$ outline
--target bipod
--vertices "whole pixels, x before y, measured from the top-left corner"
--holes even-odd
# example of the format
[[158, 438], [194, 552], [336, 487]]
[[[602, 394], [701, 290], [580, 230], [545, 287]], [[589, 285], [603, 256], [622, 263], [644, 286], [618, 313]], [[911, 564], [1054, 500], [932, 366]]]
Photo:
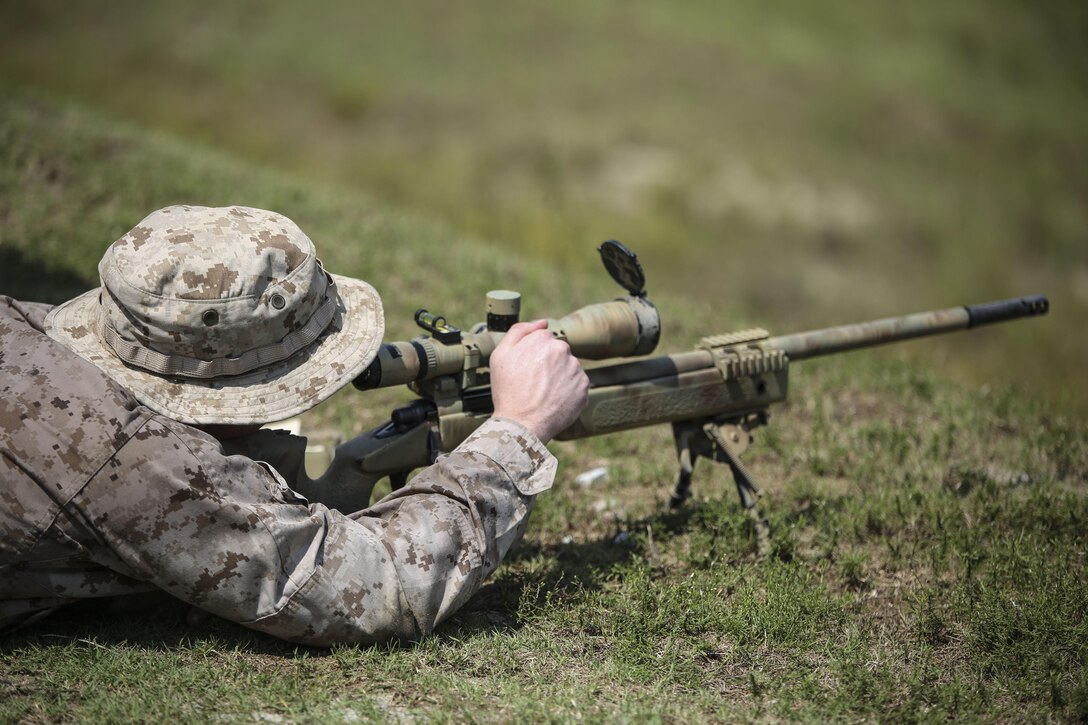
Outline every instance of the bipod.
[[747, 417], [722, 420], [688, 421], [673, 423], [673, 432], [678, 455], [679, 471], [677, 482], [670, 500], [670, 508], [677, 508], [691, 496], [690, 489], [694, 466], [699, 457], [727, 464], [734, 478], [741, 504], [753, 521], [756, 532], [757, 551], [761, 557], [770, 552], [770, 532], [769, 523], [760, 511], [759, 502], [761, 492], [740, 457], [752, 441], [751, 429], [766, 424], [767, 414], [762, 412]]

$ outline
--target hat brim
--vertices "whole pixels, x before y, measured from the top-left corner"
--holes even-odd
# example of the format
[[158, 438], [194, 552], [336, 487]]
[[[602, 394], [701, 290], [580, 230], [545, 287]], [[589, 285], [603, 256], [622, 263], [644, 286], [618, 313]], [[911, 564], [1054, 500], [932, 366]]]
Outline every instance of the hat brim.
[[338, 295], [337, 310], [331, 323], [314, 343], [282, 361], [242, 375], [209, 379], [168, 378], [125, 364], [95, 332], [101, 288], [96, 288], [51, 310], [44, 323], [47, 334], [93, 364], [134, 395], [137, 400], [154, 411], [184, 423], [195, 424], [254, 424], [282, 420], [306, 411], [326, 399], [361, 373], [375, 357], [384, 335], [384, 318], [380, 297], [374, 288], [360, 280], [332, 275]]

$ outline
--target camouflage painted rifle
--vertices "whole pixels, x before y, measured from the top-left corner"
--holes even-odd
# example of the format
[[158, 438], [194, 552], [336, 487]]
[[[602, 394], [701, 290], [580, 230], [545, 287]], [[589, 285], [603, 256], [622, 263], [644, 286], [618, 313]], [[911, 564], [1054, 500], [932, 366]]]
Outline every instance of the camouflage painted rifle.
[[[739, 457], [752, 441], [752, 430], [767, 423], [769, 405], [786, 399], [788, 366], [790, 361], [1047, 313], [1048, 299], [1036, 296], [946, 309], [777, 337], [757, 328], [703, 338], [694, 351], [587, 368], [591, 386], [587, 405], [576, 422], [558, 436], [560, 440], [577, 439], [663, 423], [672, 425], [681, 470], [670, 503], [678, 507], [689, 495], [693, 468], [699, 456], [727, 464], [732, 471], [743, 506], [758, 520], [758, 488]], [[431, 464], [439, 453], [452, 450], [493, 413], [487, 370], [488, 358], [505, 331], [519, 319], [519, 296], [512, 291], [489, 292], [487, 321], [464, 333], [441, 318], [419, 309], [415, 320], [428, 333], [412, 340], [384, 344], [375, 362], [354, 381], [357, 388], [368, 389], [405, 384], [421, 397], [391, 413], [391, 420], [347, 444], [351, 448], [336, 456], [329, 474], [341, 481], [348, 474], [358, 483], [351, 497], [357, 503], [361, 490], [368, 500], [375, 482], [388, 475], [394, 490], [404, 484], [410, 471]], [[645, 296], [643, 271], [634, 254], [617, 242], [607, 242], [598, 249], [609, 273], [629, 294], [609, 302], [587, 306], [562, 319], [549, 321], [549, 329], [568, 341], [575, 355], [584, 361], [646, 355], [655, 349], [661, 331], [657, 310]], [[335, 507], [334, 492], [325, 502]]]

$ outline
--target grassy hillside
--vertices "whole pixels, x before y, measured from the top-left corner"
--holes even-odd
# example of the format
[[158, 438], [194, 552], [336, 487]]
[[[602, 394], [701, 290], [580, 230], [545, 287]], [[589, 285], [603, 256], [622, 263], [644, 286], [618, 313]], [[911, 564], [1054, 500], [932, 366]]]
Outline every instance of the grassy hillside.
[[1028, 389], [1081, 412], [1088, 410], [1088, 387], [1083, 384], [1088, 338], [1077, 333], [1088, 315], [1088, 64], [1083, 49], [1088, 17], [1084, 2], [1021, 3], [1005, 0], [793, 4], [768, 2], [609, 0], [569, 3], [489, 0], [466, 8], [432, 0], [410, 3], [316, 2], [39, 2], [0, 3], [0, 79], [17, 88], [42, 89], [272, 167], [361, 190], [560, 269], [584, 267], [586, 243], [616, 236], [642, 251], [661, 290], [698, 293], [727, 326], [754, 322], [786, 331], [1024, 294], [1047, 293], [1054, 303], [1051, 318], [970, 339], [951, 338], [891, 353], [917, 360], [939, 357], [942, 369], [973, 385], [1017, 375]]
[[[777, 409], [745, 460], [766, 489], [765, 506], [773, 527], [771, 557], [759, 559], [725, 471], [697, 468], [696, 496], [680, 513], [663, 504], [675, 473], [668, 430], [661, 428], [554, 446], [563, 467], [555, 488], [541, 498], [529, 535], [489, 585], [435, 636], [417, 646], [314, 650], [294, 648], [220, 621], [186, 628], [184, 607], [141, 600], [124, 616], [83, 607], [0, 639], [0, 721], [412, 720], [443, 721], [961, 720], [1082, 720], [1088, 717], [1088, 541], [1088, 429], [1010, 386], [1014, 375], [984, 387], [956, 385], [931, 368], [861, 353], [797, 366], [790, 403]], [[479, 319], [484, 291], [500, 285], [522, 290], [529, 309], [553, 314], [615, 292], [603, 273], [526, 263], [518, 249], [504, 249], [339, 185], [304, 182], [111, 117], [8, 90], [0, 98], [0, 290], [26, 298], [58, 300], [92, 283], [102, 247], [156, 207], [174, 202], [241, 203], [274, 208], [291, 216], [312, 235], [331, 270], [372, 279], [386, 300], [391, 337], [408, 336], [411, 310], [425, 303], [459, 321]], [[680, 350], [701, 332], [726, 330], [716, 309], [664, 291], [656, 297], [668, 326], [662, 350]], [[314, 413], [309, 423], [359, 431], [405, 394], [361, 395], [348, 390]], [[599, 464], [609, 468], [609, 480], [585, 489], [573, 483], [576, 473]], [[576, 252], [595, 268], [589, 243]]]

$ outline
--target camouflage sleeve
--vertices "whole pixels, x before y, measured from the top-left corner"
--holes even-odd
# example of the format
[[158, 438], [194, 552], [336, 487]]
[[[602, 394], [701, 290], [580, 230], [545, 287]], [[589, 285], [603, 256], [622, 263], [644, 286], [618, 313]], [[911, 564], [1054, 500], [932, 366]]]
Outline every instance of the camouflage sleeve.
[[30, 302], [15, 300], [9, 300], [10, 306], [20, 313], [35, 330], [42, 330], [44, 320], [49, 311], [53, 309], [53, 305], [39, 302]]
[[157, 586], [205, 610], [285, 639], [315, 645], [419, 638], [463, 604], [476, 591], [524, 530], [534, 495], [551, 486], [556, 461], [530, 433], [513, 422], [494, 419], [402, 489], [371, 508], [349, 517], [318, 504], [294, 503], [290, 489], [273, 470], [240, 456], [223, 456], [215, 440], [185, 426], [157, 417], [135, 435], [72, 504], [86, 521], [94, 522], [103, 546], [102, 563]]
[[535, 496], [551, 487], [558, 462], [533, 434], [519, 424], [503, 418], [491, 418], [451, 453], [420, 473], [406, 486], [354, 517], [361, 522], [371, 517], [381, 520], [388, 534], [386, 542], [407, 605], [419, 633], [426, 634], [462, 606], [496, 568], [524, 534]]

